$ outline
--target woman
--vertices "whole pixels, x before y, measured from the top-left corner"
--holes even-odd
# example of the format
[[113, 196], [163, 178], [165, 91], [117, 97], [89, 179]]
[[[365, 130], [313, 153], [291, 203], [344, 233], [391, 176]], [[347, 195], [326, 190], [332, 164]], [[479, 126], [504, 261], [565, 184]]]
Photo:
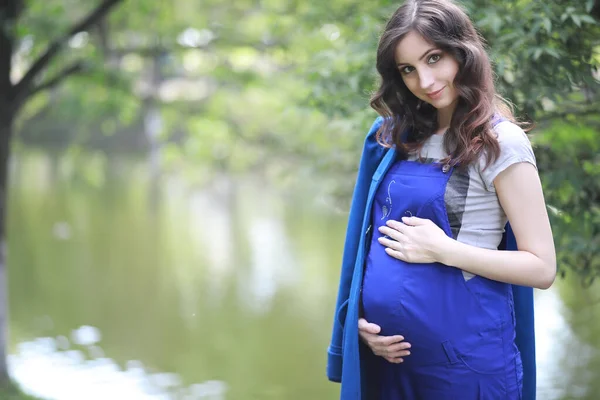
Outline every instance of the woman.
[[[555, 280], [556, 264], [552, 235], [531, 144], [494, 88], [491, 65], [481, 40], [466, 14], [450, 0], [409, 0], [394, 13], [380, 39], [376, 66], [382, 81], [370, 104], [381, 115], [368, 134], [356, 184], [345, 247], [336, 318], [329, 354], [328, 377], [342, 383], [342, 399], [506, 400], [535, 398], [534, 384], [523, 393], [523, 368], [519, 349], [527, 348], [528, 363], [533, 363], [533, 338], [530, 288], [517, 304], [512, 295], [524, 287], [547, 289]], [[499, 250], [508, 219], [516, 240], [515, 251]], [[518, 346], [514, 339], [519, 328], [529, 344]]]

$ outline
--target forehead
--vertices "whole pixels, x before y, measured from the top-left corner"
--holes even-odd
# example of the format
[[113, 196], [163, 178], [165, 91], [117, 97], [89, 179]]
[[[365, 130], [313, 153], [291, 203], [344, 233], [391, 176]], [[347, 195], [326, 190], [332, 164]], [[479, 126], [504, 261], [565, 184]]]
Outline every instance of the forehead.
[[410, 64], [418, 62], [419, 58], [428, 50], [437, 48], [434, 44], [428, 41], [418, 33], [414, 31], [410, 31], [397, 43], [395, 50], [395, 59], [398, 64], [403, 63]]

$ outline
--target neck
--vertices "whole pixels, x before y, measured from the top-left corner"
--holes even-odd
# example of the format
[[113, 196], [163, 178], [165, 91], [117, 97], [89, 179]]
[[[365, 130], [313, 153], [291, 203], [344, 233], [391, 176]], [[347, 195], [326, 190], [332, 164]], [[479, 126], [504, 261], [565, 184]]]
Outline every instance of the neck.
[[446, 131], [449, 127], [451, 122], [453, 113], [456, 107], [456, 103], [453, 103], [447, 107], [442, 109], [438, 109], [437, 115], [438, 117], [438, 128], [436, 133], [442, 133]]

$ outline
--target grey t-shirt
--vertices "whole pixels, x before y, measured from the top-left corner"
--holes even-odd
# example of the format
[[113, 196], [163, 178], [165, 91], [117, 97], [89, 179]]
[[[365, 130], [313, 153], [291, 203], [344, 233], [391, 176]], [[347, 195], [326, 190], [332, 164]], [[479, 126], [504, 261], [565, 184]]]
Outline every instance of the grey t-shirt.
[[[485, 157], [480, 158], [480, 162], [472, 164], [464, 171], [456, 169], [450, 178], [445, 193], [445, 202], [453, 238], [460, 242], [478, 247], [490, 249], [496, 249], [500, 243], [507, 221], [507, 217], [499, 202], [493, 182], [498, 175], [512, 164], [526, 162], [536, 166], [536, 162], [530, 141], [523, 130], [515, 124], [509, 121], [504, 121], [495, 126], [501, 151], [499, 158], [484, 170], [485, 162]], [[424, 144], [421, 153], [424, 162], [435, 162], [439, 161], [447, 156], [443, 148], [443, 135], [433, 135]], [[463, 271], [464, 279], [471, 279], [473, 275]], [[414, 161], [418, 159], [418, 154], [412, 154], [408, 159]]]

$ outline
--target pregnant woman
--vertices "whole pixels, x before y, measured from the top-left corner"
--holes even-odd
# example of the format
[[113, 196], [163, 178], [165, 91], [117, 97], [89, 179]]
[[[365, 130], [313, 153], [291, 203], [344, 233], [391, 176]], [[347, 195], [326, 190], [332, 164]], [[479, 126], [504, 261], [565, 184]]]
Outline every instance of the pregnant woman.
[[[531, 288], [547, 289], [554, 282], [556, 270], [555, 249], [534, 155], [529, 140], [508, 107], [495, 91], [491, 66], [483, 44], [466, 13], [450, 0], [409, 0], [394, 13], [381, 36], [377, 53], [377, 69], [381, 77], [381, 84], [370, 104], [380, 115], [367, 136], [357, 180], [348, 227], [332, 341], [329, 350], [328, 377], [342, 382], [341, 399], [424, 400], [510, 400], [535, 399]], [[527, 363], [522, 362], [521, 351], [526, 353]], [[508, 220], [512, 230], [505, 234]]]

